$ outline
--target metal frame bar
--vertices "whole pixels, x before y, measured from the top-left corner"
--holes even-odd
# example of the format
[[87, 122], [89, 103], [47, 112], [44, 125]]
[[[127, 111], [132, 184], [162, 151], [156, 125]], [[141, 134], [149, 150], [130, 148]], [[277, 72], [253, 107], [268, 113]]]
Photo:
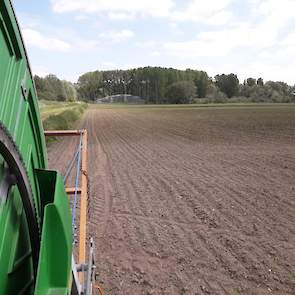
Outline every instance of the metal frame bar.
[[67, 194], [70, 195], [74, 195], [75, 193], [76, 190], [78, 194], [81, 194], [81, 190], [82, 191], [80, 187], [76, 189], [75, 187], [66, 187], [65, 189]]
[[[87, 213], [87, 206], [88, 190], [87, 192], [88, 184], [88, 178], [87, 155], [87, 145], [88, 139], [87, 130], [84, 130], [82, 136], [82, 152], [81, 167], [82, 171], [81, 180], [81, 184], [80, 207], [80, 216], [79, 239], [79, 263], [85, 263], [86, 261], [86, 247]], [[80, 278], [81, 282], [84, 282], [84, 273], [81, 273]]]
[[87, 133], [87, 130], [83, 129], [81, 130], [48, 130], [44, 131], [45, 136], [49, 137], [64, 136], [79, 136], [85, 132]]
[[[87, 209], [88, 203], [87, 205], [88, 193], [87, 189], [88, 187], [88, 168], [87, 161], [88, 139], [87, 129], [83, 129], [81, 130], [48, 130], [44, 132], [45, 136], [48, 137], [76, 136], [82, 135], [82, 147], [81, 170], [82, 170], [81, 177], [81, 186], [77, 191], [80, 195], [80, 214], [79, 233], [78, 256], [78, 264], [82, 265], [86, 263], [86, 237], [87, 215]], [[75, 192], [75, 188], [71, 187], [66, 189], [67, 195], [73, 195]], [[82, 286], [84, 283], [84, 272], [79, 272], [79, 279]]]

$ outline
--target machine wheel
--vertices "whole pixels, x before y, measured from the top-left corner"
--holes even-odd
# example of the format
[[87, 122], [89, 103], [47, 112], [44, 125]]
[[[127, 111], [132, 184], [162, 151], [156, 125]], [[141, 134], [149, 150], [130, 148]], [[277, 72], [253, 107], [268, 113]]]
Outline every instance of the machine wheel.
[[9, 197], [9, 193], [12, 186], [15, 185], [18, 187], [27, 221], [30, 239], [32, 254], [34, 274], [36, 278], [37, 273], [39, 253], [40, 249], [40, 233], [32, 191], [26, 169], [21, 156], [12, 138], [9, 134], [4, 126], [0, 122], [0, 155], [2, 156], [7, 167], [6, 180], [7, 186], [6, 193], [2, 190], [1, 194], [5, 194], [0, 197], [1, 198], [5, 197], [3, 201]]

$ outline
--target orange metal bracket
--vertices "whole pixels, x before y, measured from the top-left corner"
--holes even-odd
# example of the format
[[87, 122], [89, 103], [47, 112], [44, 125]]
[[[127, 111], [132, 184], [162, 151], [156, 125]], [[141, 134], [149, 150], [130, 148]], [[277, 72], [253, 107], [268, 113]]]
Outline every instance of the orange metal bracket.
[[94, 285], [94, 288], [98, 291], [100, 295], [105, 295], [104, 290], [98, 285]]
[[[88, 140], [87, 135], [87, 130], [83, 130], [82, 141], [82, 154], [81, 167], [82, 171], [81, 182], [81, 186], [80, 209], [80, 216], [79, 239], [79, 263], [85, 263], [86, 261], [86, 229], [87, 219], [86, 221], [87, 215], [87, 198], [88, 194], [87, 187], [88, 182], [87, 151], [87, 144]], [[85, 281], [84, 280], [84, 275], [82, 272], [80, 278], [81, 282]]]
[[73, 187], [69, 187], [68, 189], [68, 187], [65, 189], [67, 194], [70, 195], [74, 195], [77, 190], [78, 195], [79, 194], [81, 193], [81, 188], [77, 188], [77, 189]]

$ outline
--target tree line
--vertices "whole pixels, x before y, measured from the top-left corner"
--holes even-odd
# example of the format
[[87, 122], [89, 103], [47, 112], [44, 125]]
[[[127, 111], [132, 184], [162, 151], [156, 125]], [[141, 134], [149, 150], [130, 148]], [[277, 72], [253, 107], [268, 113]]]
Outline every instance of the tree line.
[[128, 94], [140, 97], [148, 104], [175, 103], [196, 103], [200, 102], [204, 103], [217, 102], [295, 102], [294, 96], [295, 88], [288, 85], [287, 83], [270, 81], [264, 82], [262, 78], [249, 78], [241, 83], [234, 73], [217, 75], [213, 78], [209, 77], [206, 72], [189, 69], [185, 70], [179, 70], [171, 68], [153, 67], [145, 67], [136, 69], [124, 70], [100, 71], [88, 72], [80, 76], [77, 83], [73, 84], [69, 82], [59, 80], [55, 75], [49, 75], [44, 78], [35, 76], [35, 84], [40, 99], [63, 100], [74, 100], [78, 99], [86, 101], [93, 102], [101, 98], [119, 94]]
[[[81, 99], [94, 101], [100, 98], [113, 95], [122, 94], [128, 94], [141, 97], [147, 103], [168, 103], [170, 99], [173, 96], [171, 92], [173, 89], [172, 85], [177, 83], [178, 88], [187, 88], [190, 95], [191, 96], [205, 97], [209, 81], [208, 74], [202, 71], [190, 70], [183, 71], [170, 68], [152, 67], [145, 67], [128, 70], [100, 71], [88, 72], [79, 77], [77, 85], [78, 94]], [[191, 88], [194, 90], [192, 94]]]
[[78, 98], [78, 94], [76, 86], [70, 82], [63, 80], [58, 79], [55, 75], [51, 74], [43, 78], [38, 76], [34, 76], [34, 80], [36, 89], [37, 90], [38, 98], [41, 100], [46, 100], [67, 101], [76, 101]]
[[211, 88], [215, 88], [212, 92], [208, 97], [214, 99], [218, 102], [225, 102], [229, 101], [240, 102], [295, 102], [295, 86], [291, 87], [286, 82], [281, 82], [267, 81], [265, 84], [262, 78], [255, 79], [253, 78], [247, 78], [241, 85], [238, 79], [235, 74], [231, 74], [227, 75], [224, 74], [215, 76], [214, 82], [211, 86]]

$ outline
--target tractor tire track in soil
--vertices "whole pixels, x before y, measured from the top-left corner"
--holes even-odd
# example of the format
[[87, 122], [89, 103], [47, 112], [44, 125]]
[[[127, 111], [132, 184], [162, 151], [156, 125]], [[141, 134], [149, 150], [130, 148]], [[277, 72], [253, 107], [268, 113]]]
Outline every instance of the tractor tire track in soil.
[[[79, 124], [89, 132], [89, 168], [91, 216], [89, 222], [89, 232], [95, 237], [97, 266], [100, 282], [107, 294], [295, 294], [295, 148], [295, 108], [225, 108], [189, 109], [93, 107], [88, 110]], [[77, 143], [75, 139], [66, 138], [49, 147], [49, 165], [63, 172]]]

